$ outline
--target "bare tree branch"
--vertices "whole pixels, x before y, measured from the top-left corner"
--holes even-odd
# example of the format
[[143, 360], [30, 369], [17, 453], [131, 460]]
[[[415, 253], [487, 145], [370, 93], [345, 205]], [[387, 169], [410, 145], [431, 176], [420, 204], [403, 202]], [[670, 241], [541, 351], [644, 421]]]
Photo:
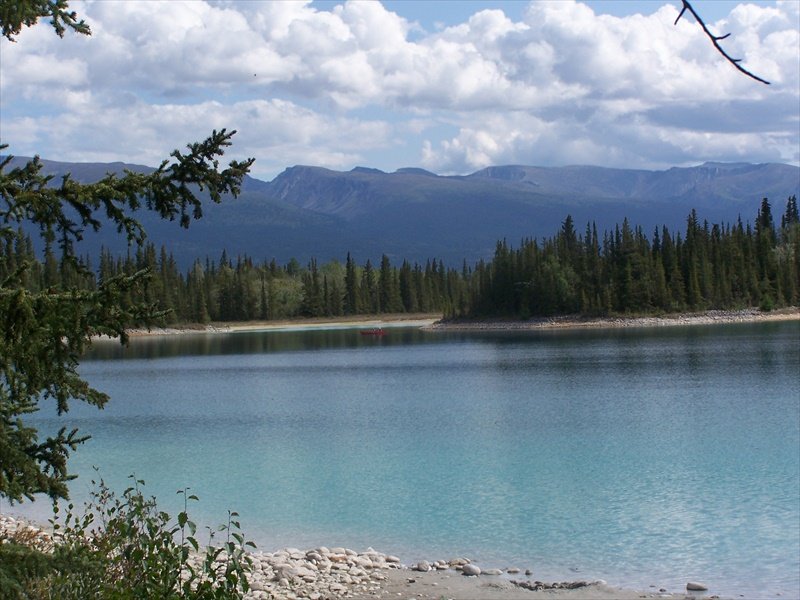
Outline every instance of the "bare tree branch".
[[690, 4], [688, 0], [682, 0], [682, 9], [674, 23], [676, 25], [687, 10], [692, 14], [696, 21], [702, 28], [711, 41], [715, 48], [732, 64], [740, 71], [746, 75], [769, 86], [770, 82], [754, 74], [740, 65], [741, 59], [734, 59], [723, 49], [719, 42], [730, 36], [730, 33], [720, 36], [716, 36], [710, 31], [705, 23]]

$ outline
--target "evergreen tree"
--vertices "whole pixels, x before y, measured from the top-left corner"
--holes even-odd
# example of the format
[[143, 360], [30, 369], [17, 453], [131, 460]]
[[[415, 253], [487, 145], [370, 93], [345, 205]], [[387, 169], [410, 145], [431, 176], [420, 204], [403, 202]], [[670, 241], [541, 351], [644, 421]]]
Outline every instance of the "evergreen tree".
[[[0, 282], [0, 440], [0, 494], [14, 501], [43, 492], [54, 498], [67, 496], [67, 456], [86, 438], [65, 428], [41, 441], [36, 428], [27, 424], [26, 415], [37, 410], [40, 403], [53, 401], [59, 415], [67, 410], [71, 399], [102, 407], [109, 398], [82, 379], [77, 370], [79, 358], [94, 334], [110, 334], [126, 340], [126, 327], [135, 322], [151, 320], [154, 316], [146, 302], [125, 306], [121, 296], [147, 280], [148, 271], [107, 277], [93, 290], [85, 284], [93, 275], [73, 250], [82, 228], [100, 229], [98, 214], [103, 214], [133, 242], [143, 242], [145, 230], [128, 215], [143, 204], [165, 218], [178, 217], [183, 227], [201, 213], [201, 200], [184, 184], [189, 181], [201, 184], [216, 202], [226, 193], [237, 195], [242, 178], [253, 161], [234, 162], [222, 172], [216, 171], [216, 158], [229, 145], [232, 134], [221, 131], [200, 144], [192, 144], [187, 155], [175, 150], [172, 161], [149, 174], [128, 173], [123, 177], [109, 175], [96, 184], [79, 184], [67, 175], [58, 187], [50, 184], [50, 178], [41, 174], [42, 165], [37, 157], [24, 166], [7, 170], [11, 156], [0, 161], [0, 193], [3, 203], [2, 217], [7, 224], [33, 223], [41, 228], [44, 240], [60, 239], [59, 278], [51, 268], [56, 258], [48, 251], [42, 291], [31, 291], [19, 267]], [[0, 240], [5, 243], [13, 236], [13, 228], [0, 228]], [[67, 211], [68, 206], [80, 207], [77, 214]]]
[[360, 292], [361, 294], [359, 302], [363, 313], [368, 314], [376, 314], [380, 312], [380, 308], [378, 288], [375, 273], [370, 260], [368, 259], [362, 271], [360, 286]]
[[347, 255], [345, 269], [345, 293], [343, 310], [345, 314], [350, 315], [361, 313], [360, 292], [358, 284], [358, 277], [355, 263], [348, 251]]
[[301, 309], [301, 315], [309, 317], [319, 317], [325, 315], [325, 300], [317, 266], [317, 260], [313, 259], [309, 262], [308, 269], [302, 279], [303, 299]]
[[404, 260], [399, 273], [399, 278], [398, 282], [401, 302], [403, 311], [412, 313], [419, 311], [417, 297], [415, 293], [415, 289], [411, 267], [407, 260]]
[[786, 237], [793, 226], [800, 223], [800, 214], [798, 211], [797, 201], [796, 196], [793, 195], [788, 198], [786, 209], [781, 219], [781, 230], [784, 237], [784, 241], [786, 241]]
[[379, 310], [383, 313], [390, 313], [401, 312], [403, 309], [400, 297], [400, 293], [398, 277], [396, 271], [392, 268], [388, 257], [384, 254], [382, 257], [378, 278], [379, 298]]
[[267, 290], [267, 282], [265, 273], [261, 273], [260, 281], [259, 310], [259, 319], [264, 320], [270, 320], [270, 313], [269, 296]]

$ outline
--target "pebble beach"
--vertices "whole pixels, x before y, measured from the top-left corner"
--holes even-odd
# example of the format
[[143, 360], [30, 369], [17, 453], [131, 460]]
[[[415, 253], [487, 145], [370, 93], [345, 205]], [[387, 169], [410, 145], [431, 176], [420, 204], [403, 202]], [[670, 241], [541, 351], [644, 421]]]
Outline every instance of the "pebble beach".
[[[400, 557], [379, 552], [371, 548], [359, 552], [348, 548], [321, 546], [310, 550], [287, 548], [271, 552], [253, 552], [249, 555], [253, 566], [249, 579], [250, 589], [243, 598], [250, 600], [416, 599], [421, 600], [502, 600], [548, 598], [571, 600], [630, 600], [642, 598], [716, 598], [700, 583], [687, 581], [687, 589], [679, 592], [664, 589], [640, 591], [615, 587], [601, 580], [546, 582], [537, 580], [534, 571], [517, 567], [489, 568], [475, 564], [467, 557], [422, 561], [409, 565], [404, 564]], [[45, 552], [51, 551], [56, 541], [46, 528], [8, 515], [0, 515], [0, 544], [5, 539], [21, 540]], [[199, 566], [202, 556], [192, 555], [188, 560]]]

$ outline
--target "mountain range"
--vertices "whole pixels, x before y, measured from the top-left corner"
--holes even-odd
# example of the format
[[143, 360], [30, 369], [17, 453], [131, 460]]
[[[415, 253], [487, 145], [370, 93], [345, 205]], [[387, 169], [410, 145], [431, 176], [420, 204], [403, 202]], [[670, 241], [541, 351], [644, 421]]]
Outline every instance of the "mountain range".
[[[656, 171], [578, 166], [557, 167], [493, 166], [465, 176], [440, 176], [422, 169], [404, 168], [391, 173], [360, 167], [344, 172], [309, 166], [293, 166], [268, 182], [246, 176], [240, 197], [204, 206], [204, 217], [185, 230], [145, 213], [138, 215], [156, 246], [165, 244], [184, 268], [196, 258], [218, 258], [224, 248], [229, 255], [246, 254], [258, 261], [275, 258], [281, 264], [293, 257], [304, 263], [313, 257], [321, 261], [343, 259], [349, 251], [359, 263], [387, 254], [393, 263], [438, 258], [453, 266], [492, 256], [497, 241], [505, 238], [513, 245], [526, 238], [553, 236], [569, 213], [580, 233], [593, 221], [601, 234], [627, 217], [632, 225], [641, 225], [648, 235], [661, 224], [682, 233], [689, 211], [695, 207], [701, 220], [729, 223], [754, 220], [762, 198], [769, 198], [776, 216], [782, 214], [787, 198], [800, 192], [800, 167], [785, 164], [707, 163], [697, 166]], [[72, 163], [43, 160], [44, 172], [58, 177], [69, 172], [78, 182], [96, 181], [107, 172], [150, 171], [149, 167], [120, 163]], [[82, 251], [95, 254], [101, 245], [123, 254], [127, 247], [111, 227], [88, 237]], [[28, 158], [15, 156], [9, 168], [23, 164]]]

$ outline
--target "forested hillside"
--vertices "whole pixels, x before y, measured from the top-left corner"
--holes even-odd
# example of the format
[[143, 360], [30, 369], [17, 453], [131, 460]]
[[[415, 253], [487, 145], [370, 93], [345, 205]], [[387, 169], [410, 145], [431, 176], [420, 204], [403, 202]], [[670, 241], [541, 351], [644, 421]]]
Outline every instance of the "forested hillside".
[[626, 220], [612, 232], [605, 232], [600, 238], [595, 227], [587, 226], [585, 235], [578, 235], [571, 218], [567, 216], [558, 234], [542, 243], [528, 239], [516, 251], [504, 241], [498, 243], [494, 259], [488, 264], [479, 263], [470, 277], [469, 316], [505, 315], [522, 317], [578, 313], [592, 315], [668, 312], [758, 306], [768, 311], [776, 306], [797, 305], [800, 286], [800, 230], [796, 198], [791, 196], [777, 228], [768, 199], [763, 199], [754, 226], [739, 221], [733, 225], [709, 224], [692, 211], [688, 217], [685, 234], [674, 234], [665, 227], [655, 229], [651, 237]]
[[796, 198], [791, 196], [780, 218], [775, 218], [769, 201], [764, 199], [753, 223], [709, 224], [693, 210], [688, 216], [684, 233], [673, 233], [664, 225], [649, 234], [627, 220], [601, 235], [592, 222], [580, 234], [571, 215], [564, 218], [560, 230], [550, 238], [523, 240], [516, 249], [507, 240], [498, 241], [493, 259], [470, 265], [465, 261], [456, 268], [434, 257], [423, 264], [406, 261], [393, 265], [385, 254], [378, 265], [368, 260], [360, 264], [349, 253], [344, 264], [334, 260], [320, 265], [313, 259], [304, 265], [293, 259], [284, 265], [243, 255], [198, 258], [186, 272], [181, 272], [173, 255], [163, 245], [159, 250], [151, 244], [123, 257], [104, 250], [99, 257], [83, 257], [93, 276], [79, 275], [69, 262], [59, 263], [52, 251], [46, 251], [43, 262], [36, 259], [31, 239], [21, 230], [0, 249], [0, 279], [26, 264], [26, 283], [31, 290], [78, 286], [93, 290], [103, 279], [150, 270], [151, 278], [122, 296], [123, 308], [144, 301], [164, 311], [164, 323], [197, 323], [390, 313], [439, 312], [448, 317], [502, 317], [525, 318], [563, 314], [603, 315], [656, 313], [759, 306], [766, 310], [800, 303], [800, 222]]

